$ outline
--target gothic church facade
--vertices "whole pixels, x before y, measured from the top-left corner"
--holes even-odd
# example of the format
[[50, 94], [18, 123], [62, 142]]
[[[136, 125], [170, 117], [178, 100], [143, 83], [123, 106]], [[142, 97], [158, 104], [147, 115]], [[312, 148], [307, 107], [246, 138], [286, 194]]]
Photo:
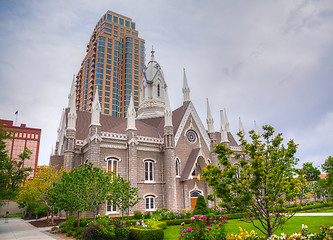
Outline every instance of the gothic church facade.
[[[167, 86], [162, 69], [156, 60], [152, 51], [151, 59], [143, 73], [140, 86], [140, 106], [136, 113], [132, 98], [127, 111], [127, 118], [102, 115], [97, 90], [95, 94], [91, 112], [76, 111], [75, 98], [76, 94], [74, 80], [71, 88], [68, 107], [63, 112], [59, 127], [55, 151], [50, 158], [50, 165], [64, 166], [68, 170], [79, 167], [81, 164], [90, 162], [107, 171], [113, 172], [130, 181], [131, 185], [138, 188], [138, 194], [141, 199], [137, 205], [131, 209], [130, 214], [137, 210], [142, 212], [155, 210], [161, 208], [167, 208], [172, 210], [193, 208], [199, 195], [207, 195], [212, 193], [212, 189], [199, 177], [202, 169], [208, 164], [218, 164], [218, 160], [213, 152], [214, 145], [221, 143], [227, 144], [232, 150], [240, 152], [243, 150], [237, 143], [231, 133], [226, 112], [221, 112], [221, 130], [217, 132], [214, 129], [214, 122], [207, 99], [207, 130], [201, 120], [190, 98], [190, 90], [184, 69], [183, 88], [183, 104], [173, 111], [170, 108]], [[100, 213], [115, 216], [121, 213], [113, 206], [107, 203], [101, 209]], [[210, 207], [215, 206], [215, 202], [209, 202]]]

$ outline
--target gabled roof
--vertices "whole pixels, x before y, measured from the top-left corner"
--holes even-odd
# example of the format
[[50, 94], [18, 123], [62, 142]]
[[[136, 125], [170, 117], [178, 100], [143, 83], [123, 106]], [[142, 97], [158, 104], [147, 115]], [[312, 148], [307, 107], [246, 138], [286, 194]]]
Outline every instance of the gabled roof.
[[[135, 123], [137, 130], [137, 135], [158, 138], [162, 138], [164, 134], [164, 117], [160, 117], [158, 118], [144, 119], [136, 120]], [[100, 122], [101, 120], [101, 131], [104, 132], [120, 133], [124, 134], [127, 127], [127, 119], [125, 118], [106, 115], [101, 115]], [[88, 132], [91, 121], [91, 113], [83, 111], [77, 111], [76, 130], [76, 138], [80, 140], [84, 140], [88, 136]], [[173, 120], [174, 133], [176, 133], [184, 114], [187, 108], [182, 106], [173, 111]], [[66, 117], [68, 112], [68, 109], [66, 109]]]
[[191, 173], [191, 171], [196, 160], [200, 151], [200, 148], [195, 148], [194, 150], [193, 148], [187, 160], [182, 172], [181, 177], [181, 181], [184, 181], [188, 179], [188, 177]]

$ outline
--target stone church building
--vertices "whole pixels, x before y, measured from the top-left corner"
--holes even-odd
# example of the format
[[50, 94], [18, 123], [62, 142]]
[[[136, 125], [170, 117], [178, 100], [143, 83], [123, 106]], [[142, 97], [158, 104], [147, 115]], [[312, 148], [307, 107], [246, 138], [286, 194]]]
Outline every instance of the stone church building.
[[[172, 210], [193, 208], [199, 195], [207, 195], [213, 192], [200, 177], [201, 169], [205, 168], [207, 164], [219, 164], [213, 150], [215, 144], [226, 143], [232, 150], [241, 152], [242, 148], [238, 145], [230, 132], [229, 124], [226, 112], [221, 112], [221, 127], [219, 132], [214, 131], [214, 122], [207, 99], [207, 130], [201, 120], [190, 98], [190, 91], [185, 72], [183, 82], [183, 104], [174, 110], [170, 109], [167, 85], [161, 67], [157, 62], [152, 51], [151, 59], [142, 75], [140, 87], [140, 104], [139, 109], [135, 111], [133, 99], [130, 100], [126, 118], [102, 115], [98, 94], [97, 90], [95, 94], [91, 112], [80, 111], [76, 110], [75, 98], [76, 96], [74, 79], [69, 96], [69, 106], [63, 112], [59, 128], [55, 151], [50, 158], [50, 165], [63, 166], [69, 170], [89, 162], [107, 171], [115, 172], [132, 183], [131, 185], [138, 188], [138, 195], [142, 198], [139, 202], [130, 212], [137, 210], [142, 212], [155, 210], [164, 207]], [[107, 203], [101, 209], [101, 214], [118, 215], [118, 209]], [[209, 202], [210, 207], [214, 206], [215, 202]]]

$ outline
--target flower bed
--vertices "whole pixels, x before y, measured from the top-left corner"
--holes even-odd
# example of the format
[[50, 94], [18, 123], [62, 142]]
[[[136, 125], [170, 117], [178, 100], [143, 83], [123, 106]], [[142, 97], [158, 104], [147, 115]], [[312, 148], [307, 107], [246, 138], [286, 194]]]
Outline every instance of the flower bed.
[[204, 215], [201, 216], [194, 216], [190, 218], [191, 222], [188, 224], [184, 223], [186, 222], [181, 223], [181, 227], [180, 238], [178, 239], [185, 240], [211, 240], [226, 239], [226, 235], [225, 232], [224, 227], [227, 222], [228, 216], [222, 217], [221, 217], [217, 220], [212, 219], [214, 218], [208, 218]]

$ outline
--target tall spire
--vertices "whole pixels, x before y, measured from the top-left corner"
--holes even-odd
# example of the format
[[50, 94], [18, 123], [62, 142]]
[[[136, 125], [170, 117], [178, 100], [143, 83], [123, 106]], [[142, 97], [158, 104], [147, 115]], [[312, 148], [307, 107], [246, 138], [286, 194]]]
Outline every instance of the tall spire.
[[74, 74], [73, 79], [70, 93], [68, 97], [69, 101], [68, 105], [69, 109], [68, 118], [68, 128], [71, 129], [76, 129], [76, 120], [77, 116], [76, 111], [76, 101], [75, 80], [75, 76]]
[[185, 71], [185, 67], [184, 69], [183, 84], [183, 90], [182, 88], [183, 94], [183, 101], [186, 102], [191, 101], [190, 98], [190, 89], [188, 85], [187, 79]]
[[155, 61], [154, 54], [155, 52], [152, 44], [151, 56], [151, 60], [149, 61]]
[[96, 87], [96, 89], [93, 102], [92, 104], [91, 117], [91, 125], [95, 125], [100, 126], [100, 115], [101, 109], [99, 99], [98, 91], [98, 87]]
[[220, 126], [221, 138], [221, 143], [225, 143], [229, 142], [228, 137], [228, 136], [225, 125], [226, 125], [225, 118], [223, 112], [223, 110], [220, 110], [221, 128]]
[[127, 110], [127, 129], [125, 130], [137, 130], [135, 126], [135, 122], [136, 114], [134, 106], [133, 97], [133, 95], [131, 95], [129, 106]]
[[239, 132], [242, 132], [244, 136], [245, 141], [246, 139], [246, 137], [244, 128], [240, 117], [239, 118]]
[[254, 131], [257, 136], [259, 136], [260, 135], [259, 130], [257, 126], [255, 119], [254, 121]]
[[208, 133], [212, 133], [216, 132], [214, 130], [214, 121], [212, 116], [210, 107], [209, 102], [207, 97], [207, 118], [206, 120], [208, 128]]
[[165, 126], [173, 126], [172, 119], [172, 112], [171, 110], [169, 98], [167, 89], [166, 87], [165, 94], [165, 109], [164, 113], [165, 121]]
[[225, 130], [226, 132], [230, 132], [230, 126], [227, 116], [226, 109], [224, 109], [224, 113], [225, 117], [224, 116], [225, 124]]
[[58, 143], [60, 141], [61, 133], [63, 127], [63, 123], [65, 114], [65, 110], [63, 109], [60, 121], [59, 126], [57, 130], [57, 139]]

